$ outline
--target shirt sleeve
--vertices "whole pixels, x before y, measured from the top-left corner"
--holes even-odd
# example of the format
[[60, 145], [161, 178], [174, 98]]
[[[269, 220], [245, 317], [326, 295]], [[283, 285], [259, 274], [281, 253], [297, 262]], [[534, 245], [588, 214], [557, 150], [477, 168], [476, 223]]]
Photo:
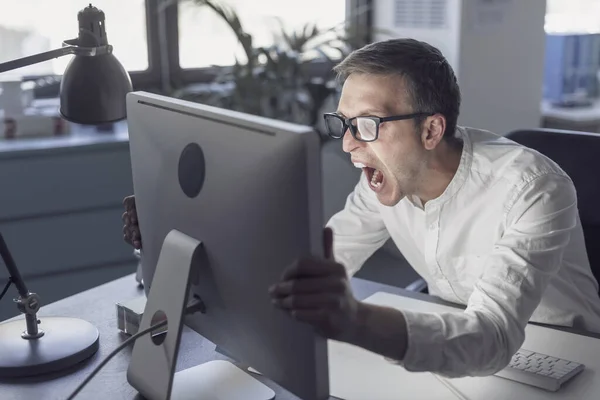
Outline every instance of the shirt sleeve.
[[464, 312], [428, 313], [402, 311], [406, 319], [408, 334], [408, 345], [404, 359], [401, 363], [408, 371], [429, 371], [450, 377], [491, 375], [505, 367], [524, 341], [526, 325], [538, 305], [550, 279], [556, 274], [560, 267], [564, 251], [570, 240], [571, 231], [575, 228], [578, 213], [575, 189], [570, 179], [562, 175], [548, 174], [536, 178], [516, 190], [514, 198], [507, 206], [505, 231], [484, 261], [484, 273], [477, 282]]
[[360, 270], [366, 260], [389, 239], [389, 235], [379, 211], [379, 202], [375, 194], [369, 187], [362, 173], [360, 179], [354, 190], [347, 198], [344, 209], [333, 216], [326, 225], [333, 229], [333, 251], [336, 261], [345, 266], [350, 277]]

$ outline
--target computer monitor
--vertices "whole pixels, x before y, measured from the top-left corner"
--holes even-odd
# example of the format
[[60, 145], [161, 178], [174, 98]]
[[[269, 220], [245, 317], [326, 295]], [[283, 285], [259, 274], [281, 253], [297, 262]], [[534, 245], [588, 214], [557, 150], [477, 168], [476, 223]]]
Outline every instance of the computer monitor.
[[322, 230], [320, 146], [318, 134], [308, 127], [143, 92], [133, 92], [126, 97], [133, 183], [142, 242], [142, 267], [146, 293], [150, 290], [163, 243], [169, 231], [176, 230], [203, 243], [207, 261], [200, 271], [192, 271], [199, 281], [191, 287], [191, 292], [200, 296], [206, 306], [206, 314], [197, 313], [185, 318], [185, 323], [237, 360], [250, 366], [302, 399], [327, 399], [329, 391], [327, 341], [307, 325], [296, 321], [272, 305], [267, 289], [280, 279], [283, 271], [296, 258], [309, 255], [322, 256]]

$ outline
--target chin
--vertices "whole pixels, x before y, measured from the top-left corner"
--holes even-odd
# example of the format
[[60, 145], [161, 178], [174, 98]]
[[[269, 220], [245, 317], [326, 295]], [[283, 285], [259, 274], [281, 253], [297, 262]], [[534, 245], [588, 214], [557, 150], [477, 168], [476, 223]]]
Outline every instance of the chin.
[[378, 192], [377, 197], [380, 203], [385, 206], [392, 207], [396, 205], [401, 201], [404, 196], [395, 191], [391, 193], [379, 193]]

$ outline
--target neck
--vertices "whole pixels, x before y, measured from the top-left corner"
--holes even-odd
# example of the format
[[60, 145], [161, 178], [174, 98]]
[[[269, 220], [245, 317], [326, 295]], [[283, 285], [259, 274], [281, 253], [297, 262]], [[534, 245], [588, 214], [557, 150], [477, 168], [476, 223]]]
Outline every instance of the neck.
[[463, 145], [462, 141], [452, 141], [442, 140], [438, 145], [429, 158], [426, 163], [424, 173], [420, 180], [421, 182], [417, 195], [420, 199], [423, 205], [432, 200], [442, 195], [454, 177], [459, 166], [462, 154]]

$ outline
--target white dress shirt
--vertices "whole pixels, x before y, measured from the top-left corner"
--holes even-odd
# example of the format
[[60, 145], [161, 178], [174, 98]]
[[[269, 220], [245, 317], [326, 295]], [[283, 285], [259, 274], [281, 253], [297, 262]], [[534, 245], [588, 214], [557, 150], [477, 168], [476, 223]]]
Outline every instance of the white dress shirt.
[[600, 332], [600, 301], [597, 282], [591, 273], [578, 213], [575, 189], [569, 177], [553, 162], [539, 153], [487, 131], [459, 127], [456, 134], [463, 139], [462, 155], [456, 174], [442, 195], [422, 206], [417, 198], [405, 198], [392, 207], [382, 205], [367, 184], [364, 174], [348, 198], [344, 209], [332, 217], [328, 224], [334, 231], [334, 254], [337, 261], [345, 265], [350, 276], [356, 273], [367, 259], [391, 237], [407, 261], [427, 281], [429, 293], [449, 301], [466, 305], [466, 310], [449, 313], [427, 313], [403, 311], [407, 324], [409, 346], [401, 363], [408, 371], [430, 371], [449, 376], [480, 376], [492, 374], [505, 367], [524, 340], [524, 329], [528, 321], [570, 326]]

